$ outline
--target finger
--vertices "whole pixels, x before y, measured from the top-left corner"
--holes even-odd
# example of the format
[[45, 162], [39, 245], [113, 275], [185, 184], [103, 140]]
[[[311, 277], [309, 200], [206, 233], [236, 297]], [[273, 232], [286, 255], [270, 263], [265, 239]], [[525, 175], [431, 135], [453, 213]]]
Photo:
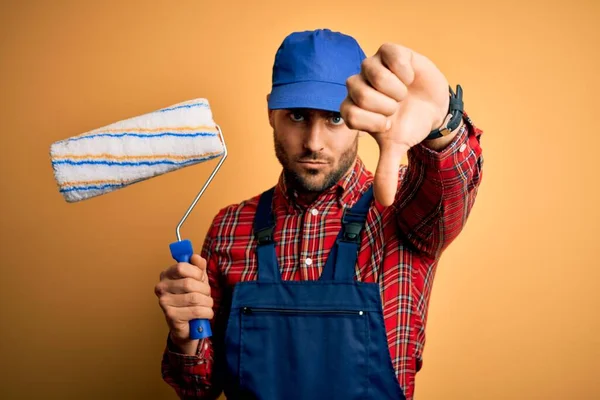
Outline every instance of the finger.
[[189, 292], [191, 293], [175, 294], [170, 294], [164, 295], [160, 297], [159, 302], [160, 306], [164, 309], [167, 307], [187, 307], [200, 306], [212, 308], [214, 304], [213, 298], [203, 293], [195, 292]]
[[354, 75], [348, 79], [347, 83], [348, 93], [354, 104], [363, 109], [369, 111], [387, 116], [393, 115], [398, 110], [398, 102], [370, 86], [362, 75]]
[[388, 130], [391, 125], [391, 123], [388, 118], [384, 115], [365, 110], [359, 107], [353, 102], [351, 98], [347, 97], [342, 103], [340, 107], [340, 112], [346, 124], [350, 129], [354, 129], [372, 133], [383, 132]]
[[210, 295], [211, 291], [210, 286], [206, 282], [202, 282], [196, 279], [192, 278], [181, 278], [183, 279], [167, 280], [163, 281], [156, 285], [155, 291], [159, 295], [163, 295], [164, 293], [179, 294], [185, 293], [196, 292], [206, 295]]
[[182, 322], [187, 322], [193, 319], [212, 319], [214, 315], [212, 308], [208, 307], [201, 306], [183, 307], [170, 307], [170, 306], [165, 309], [164, 313], [166, 318], [173, 323]]
[[398, 187], [398, 173], [403, 155], [406, 153], [406, 150], [400, 146], [387, 143], [379, 143], [380, 149], [380, 154], [374, 177], [374, 195], [377, 202], [386, 207], [393, 204]]
[[203, 279], [202, 278], [202, 271], [195, 265], [188, 263], [181, 262], [172, 266], [165, 271], [162, 278], [173, 279], [191, 278], [199, 280]]
[[408, 91], [407, 86], [389, 69], [384, 65], [379, 55], [377, 55], [364, 60], [361, 69], [361, 76], [376, 90], [398, 102], [406, 98]]
[[207, 267], [207, 263], [205, 259], [198, 254], [193, 254], [191, 258], [190, 259], [190, 263], [196, 266], [201, 269], [201, 270], [206, 271]]
[[190, 257], [190, 262], [200, 270], [201, 274], [201, 276], [200, 280], [203, 282], [207, 282], [208, 280], [207, 269], [207, 263], [205, 259], [198, 254], [193, 254], [191, 258]]
[[377, 54], [380, 56], [382, 64], [386, 67], [398, 77], [406, 86], [410, 86], [414, 80], [415, 76], [414, 68], [412, 63], [414, 54], [412, 50], [402, 46], [394, 44], [383, 44]]

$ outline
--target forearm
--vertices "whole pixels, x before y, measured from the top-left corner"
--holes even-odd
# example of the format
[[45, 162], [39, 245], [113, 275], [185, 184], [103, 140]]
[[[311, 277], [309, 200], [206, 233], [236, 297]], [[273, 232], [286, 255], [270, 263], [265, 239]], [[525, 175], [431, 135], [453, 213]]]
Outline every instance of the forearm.
[[178, 348], [171, 342], [169, 337], [163, 356], [161, 368], [163, 380], [174, 389], [179, 398], [184, 399], [213, 399], [219, 396], [220, 390], [212, 383], [213, 377], [213, 348], [210, 339], [200, 340], [201, 346], [197, 346], [196, 351], [193, 355], [183, 354], [178, 352]]
[[222, 391], [222, 384], [220, 370], [220, 361], [222, 345], [221, 341], [223, 329], [223, 325], [220, 310], [222, 294], [219, 276], [218, 259], [212, 250], [212, 235], [210, 231], [205, 240], [201, 256], [207, 260], [207, 273], [211, 290], [211, 296], [213, 300], [213, 311], [215, 316], [211, 321], [212, 337], [200, 340], [177, 340], [169, 333], [162, 360], [161, 367], [163, 380], [173, 388], [179, 397], [183, 399], [216, 399]]
[[[222, 337], [222, 324], [218, 318], [214, 318], [211, 322], [212, 336], [201, 340], [196, 340], [176, 345], [171, 339], [171, 335], [168, 334], [167, 345], [164, 351], [161, 368], [164, 381], [172, 387], [181, 399], [216, 399], [222, 391], [222, 377], [220, 373], [222, 352], [222, 345], [219, 341]], [[211, 288], [212, 293], [217, 291]]]
[[482, 155], [479, 139], [482, 132], [471, 124], [463, 122], [453, 134], [432, 141], [424, 142], [410, 149], [408, 154], [409, 164], [401, 181], [395, 204], [397, 209], [397, 221], [406, 238], [419, 250], [436, 259], [446, 247], [455, 239], [462, 229], [471, 210], [481, 179]]

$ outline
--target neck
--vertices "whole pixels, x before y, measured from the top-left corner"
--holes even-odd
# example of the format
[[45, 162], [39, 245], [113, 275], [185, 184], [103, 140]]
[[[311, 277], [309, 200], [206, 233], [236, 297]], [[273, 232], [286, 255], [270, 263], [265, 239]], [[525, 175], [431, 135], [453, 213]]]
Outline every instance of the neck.
[[[330, 189], [330, 187], [325, 189], [321, 191], [307, 191], [300, 188], [293, 184], [291, 184], [291, 188], [297, 193], [297, 201], [302, 204], [310, 205], [324, 192]], [[356, 157], [353, 162], [346, 172], [343, 175], [333, 186], [335, 186], [348, 177], [349, 174], [351, 174], [355, 167], [357, 161]]]
[[322, 192], [301, 192], [297, 191], [298, 195], [298, 202], [304, 204], [310, 204], [314, 202], [319, 196]]

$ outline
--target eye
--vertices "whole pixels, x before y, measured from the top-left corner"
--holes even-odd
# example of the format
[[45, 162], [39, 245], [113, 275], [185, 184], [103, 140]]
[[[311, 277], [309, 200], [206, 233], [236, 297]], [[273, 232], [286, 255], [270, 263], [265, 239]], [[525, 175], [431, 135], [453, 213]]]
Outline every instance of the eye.
[[340, 114], [335, 114], [330, 117], [330, 120], [333, 125], [341, 125], [345, 122], [344, 121]]
[[289, 118], [293, 121], [296, 122], [300, 122], [304, 121], [304, 114], [300, 112], [292, 112], [289, 114]]

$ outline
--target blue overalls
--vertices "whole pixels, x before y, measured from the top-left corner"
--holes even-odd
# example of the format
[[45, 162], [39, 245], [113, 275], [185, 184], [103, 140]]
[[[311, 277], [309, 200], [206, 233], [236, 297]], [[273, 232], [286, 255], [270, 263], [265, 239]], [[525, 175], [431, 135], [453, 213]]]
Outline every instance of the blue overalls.
[[352, 208], [344, 213], [342, 228], [318, 281], [282, 281], [273, 240], [274, 221], [271, 206], [274, 187], [261, 195], [254, 222], [254, 231], [258, 241], [258, 280], [236, 283], [233, 295], [225, 340], [226, 356], [226, 371], [225, 394], [228, 399], [293, 400], [405, 399], [394, 372], [387, 344], [378, 283], [359, 282], [354, 279], [355, 268], [362, 231], [373, 196], [371, 187]]

